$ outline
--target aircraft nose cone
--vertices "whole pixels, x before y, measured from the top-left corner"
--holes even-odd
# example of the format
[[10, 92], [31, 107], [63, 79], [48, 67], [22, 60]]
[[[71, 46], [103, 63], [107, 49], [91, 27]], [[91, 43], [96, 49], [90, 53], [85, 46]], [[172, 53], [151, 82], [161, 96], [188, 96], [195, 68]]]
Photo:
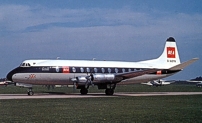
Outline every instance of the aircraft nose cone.
[[13, 73], [13, 72], [12, 71], [8, 73], [6, 77], [8, 79], [6, 80], [13, 81], [12, 79]]
[[8, 73], [6, 77], [7, 79], [8, 80], [13, 82], [13, 75], [15, 75], [15, 74], [20, 72], [21, 70], [22, 72], [22, 68], [20, 67], [18, 67], [14, 69]]

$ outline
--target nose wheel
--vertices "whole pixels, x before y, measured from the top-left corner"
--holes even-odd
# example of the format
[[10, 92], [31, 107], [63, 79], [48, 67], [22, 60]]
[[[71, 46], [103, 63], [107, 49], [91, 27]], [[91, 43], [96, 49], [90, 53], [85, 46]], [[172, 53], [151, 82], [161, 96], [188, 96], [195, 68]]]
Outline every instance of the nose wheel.
[[32, 88], [29, 88], [27, 94], [30, 96], [34, 95], [34, 91], [33, 93]]

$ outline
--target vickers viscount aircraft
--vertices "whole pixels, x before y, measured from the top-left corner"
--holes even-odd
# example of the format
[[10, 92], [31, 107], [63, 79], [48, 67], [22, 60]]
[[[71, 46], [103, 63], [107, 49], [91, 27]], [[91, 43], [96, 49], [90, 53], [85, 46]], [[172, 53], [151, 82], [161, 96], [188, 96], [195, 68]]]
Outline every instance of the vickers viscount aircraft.
[[113, 95], [116, 84], [121, 82], [127, 84], [139, 83], [146, 82], [163, 78], [167, 77], [176, 73], [180, 71], [191, 63], [195, 62], [199, 58], [194, 58], [184, 63], [180, 63], [180, 60], [175, 40], [173, 37], [169, 37], [166, 41], [165, 47], [163, 52], [160, 57], [150, 60], [135, 62], [112, 61], [78, 60], [26, 60], [22, 62], [20, 66], [14, 69], [7, 74], [7, 79], [25, 86], [25, 87], [29, 87], [28, 91], [28, 95], [33, 95], [34, 93], [32, 90], [32, 85], [75, 85], [77, 89], [80, 89], [80, 94], [87, 94], [90, 85], [97, 85], [99, 89], [105, 89], [106, 95]]

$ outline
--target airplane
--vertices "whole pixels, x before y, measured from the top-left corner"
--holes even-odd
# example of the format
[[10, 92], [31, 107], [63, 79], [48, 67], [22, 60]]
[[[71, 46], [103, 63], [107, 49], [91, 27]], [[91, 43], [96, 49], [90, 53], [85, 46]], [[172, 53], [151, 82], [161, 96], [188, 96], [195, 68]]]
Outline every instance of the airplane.
[[0, 81], [0, 86], [7, 86], [9, 84], [5, 81], [1, 82]]
[[197, 77], [195, 78], [190, 80], [186, 80], [186, 82], [191, 83], [196, 83], [197, 88], [198, 87], [202, 87], [202, 77], [200, 76], [201, 77]]
[[164, 78], [172, 75], [182, 70], [187, 66], [198, 60], [198, 58], [194, 58], [181, 64], [179, 56], [175, 39], [173, 37], [169, 37], [166, 41], [163, 53], [158, 58], [154, 59], [136, 62], [114, 61], [107, 61], [85, 60], [62, 60], [58, 59], [52, 60], [47, 59], [41, 60], [26, 60], [22, 62], [20, 66], [10, 71], [7, 75], [7, 79], [14, 82], [19, 83], [29, 88], [28, 89], [27, 95], [33, 95], [34, 93], [32, 89], [32, 85], [75, 85], [76, 89], [80, 89], [80, 93], [84, 95], [88, 93], [89, 86], [96, 86], [100, 89], [105, 89], [105, 95], [113, 95], [116, 87], [117, 83], [132, 84], [151, 81]]
[[193, 82], [198, 83], [202, 83], [202, 77], [200, 76], [201, 77], [197, 77], [193, 79], [187, 80], [187, 82], [192, 82], [195, 83]]
[[160, 80], [154, 80], [144, 83], [140, 83], [143, 84], [151, 86], [157, 86], [155, 87], [161, 86], [168, 85], [175, 82], [176, 81], [167, 81], [159, 79]]
[[0, 86], [5, 86], [9, 85], [14, 84], [13, 82], [5, 80], [7, 79], [5, 78], [1, 78], [0, 81]]

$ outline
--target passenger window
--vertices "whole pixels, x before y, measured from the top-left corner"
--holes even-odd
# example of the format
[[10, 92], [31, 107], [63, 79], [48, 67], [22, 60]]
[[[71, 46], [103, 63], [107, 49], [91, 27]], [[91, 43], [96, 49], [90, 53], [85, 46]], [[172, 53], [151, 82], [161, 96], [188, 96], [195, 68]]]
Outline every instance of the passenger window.
[[90, 69], [88, 68], [86, 68], [87, 73], [91, 72], [90, 71]]
[[76, 70], [73, 66], [72, 70], [75, 74]]
[[111, 69], [109, 68], [108, 67], [108, 72], [111, 73]]
[[105, 71], [105, 69], [104, 68], [101, 69], [102, 71], [103, 74]]
[[80, 70], [83, 74], [84, 70], [83, 67], [82, 69], [81, 67]]
[[94, 72], [97, 73], [97, 68], [94, 68]]
[[115, 67], [115, 72], [118, 73], [118, 69], [116, 68]]

